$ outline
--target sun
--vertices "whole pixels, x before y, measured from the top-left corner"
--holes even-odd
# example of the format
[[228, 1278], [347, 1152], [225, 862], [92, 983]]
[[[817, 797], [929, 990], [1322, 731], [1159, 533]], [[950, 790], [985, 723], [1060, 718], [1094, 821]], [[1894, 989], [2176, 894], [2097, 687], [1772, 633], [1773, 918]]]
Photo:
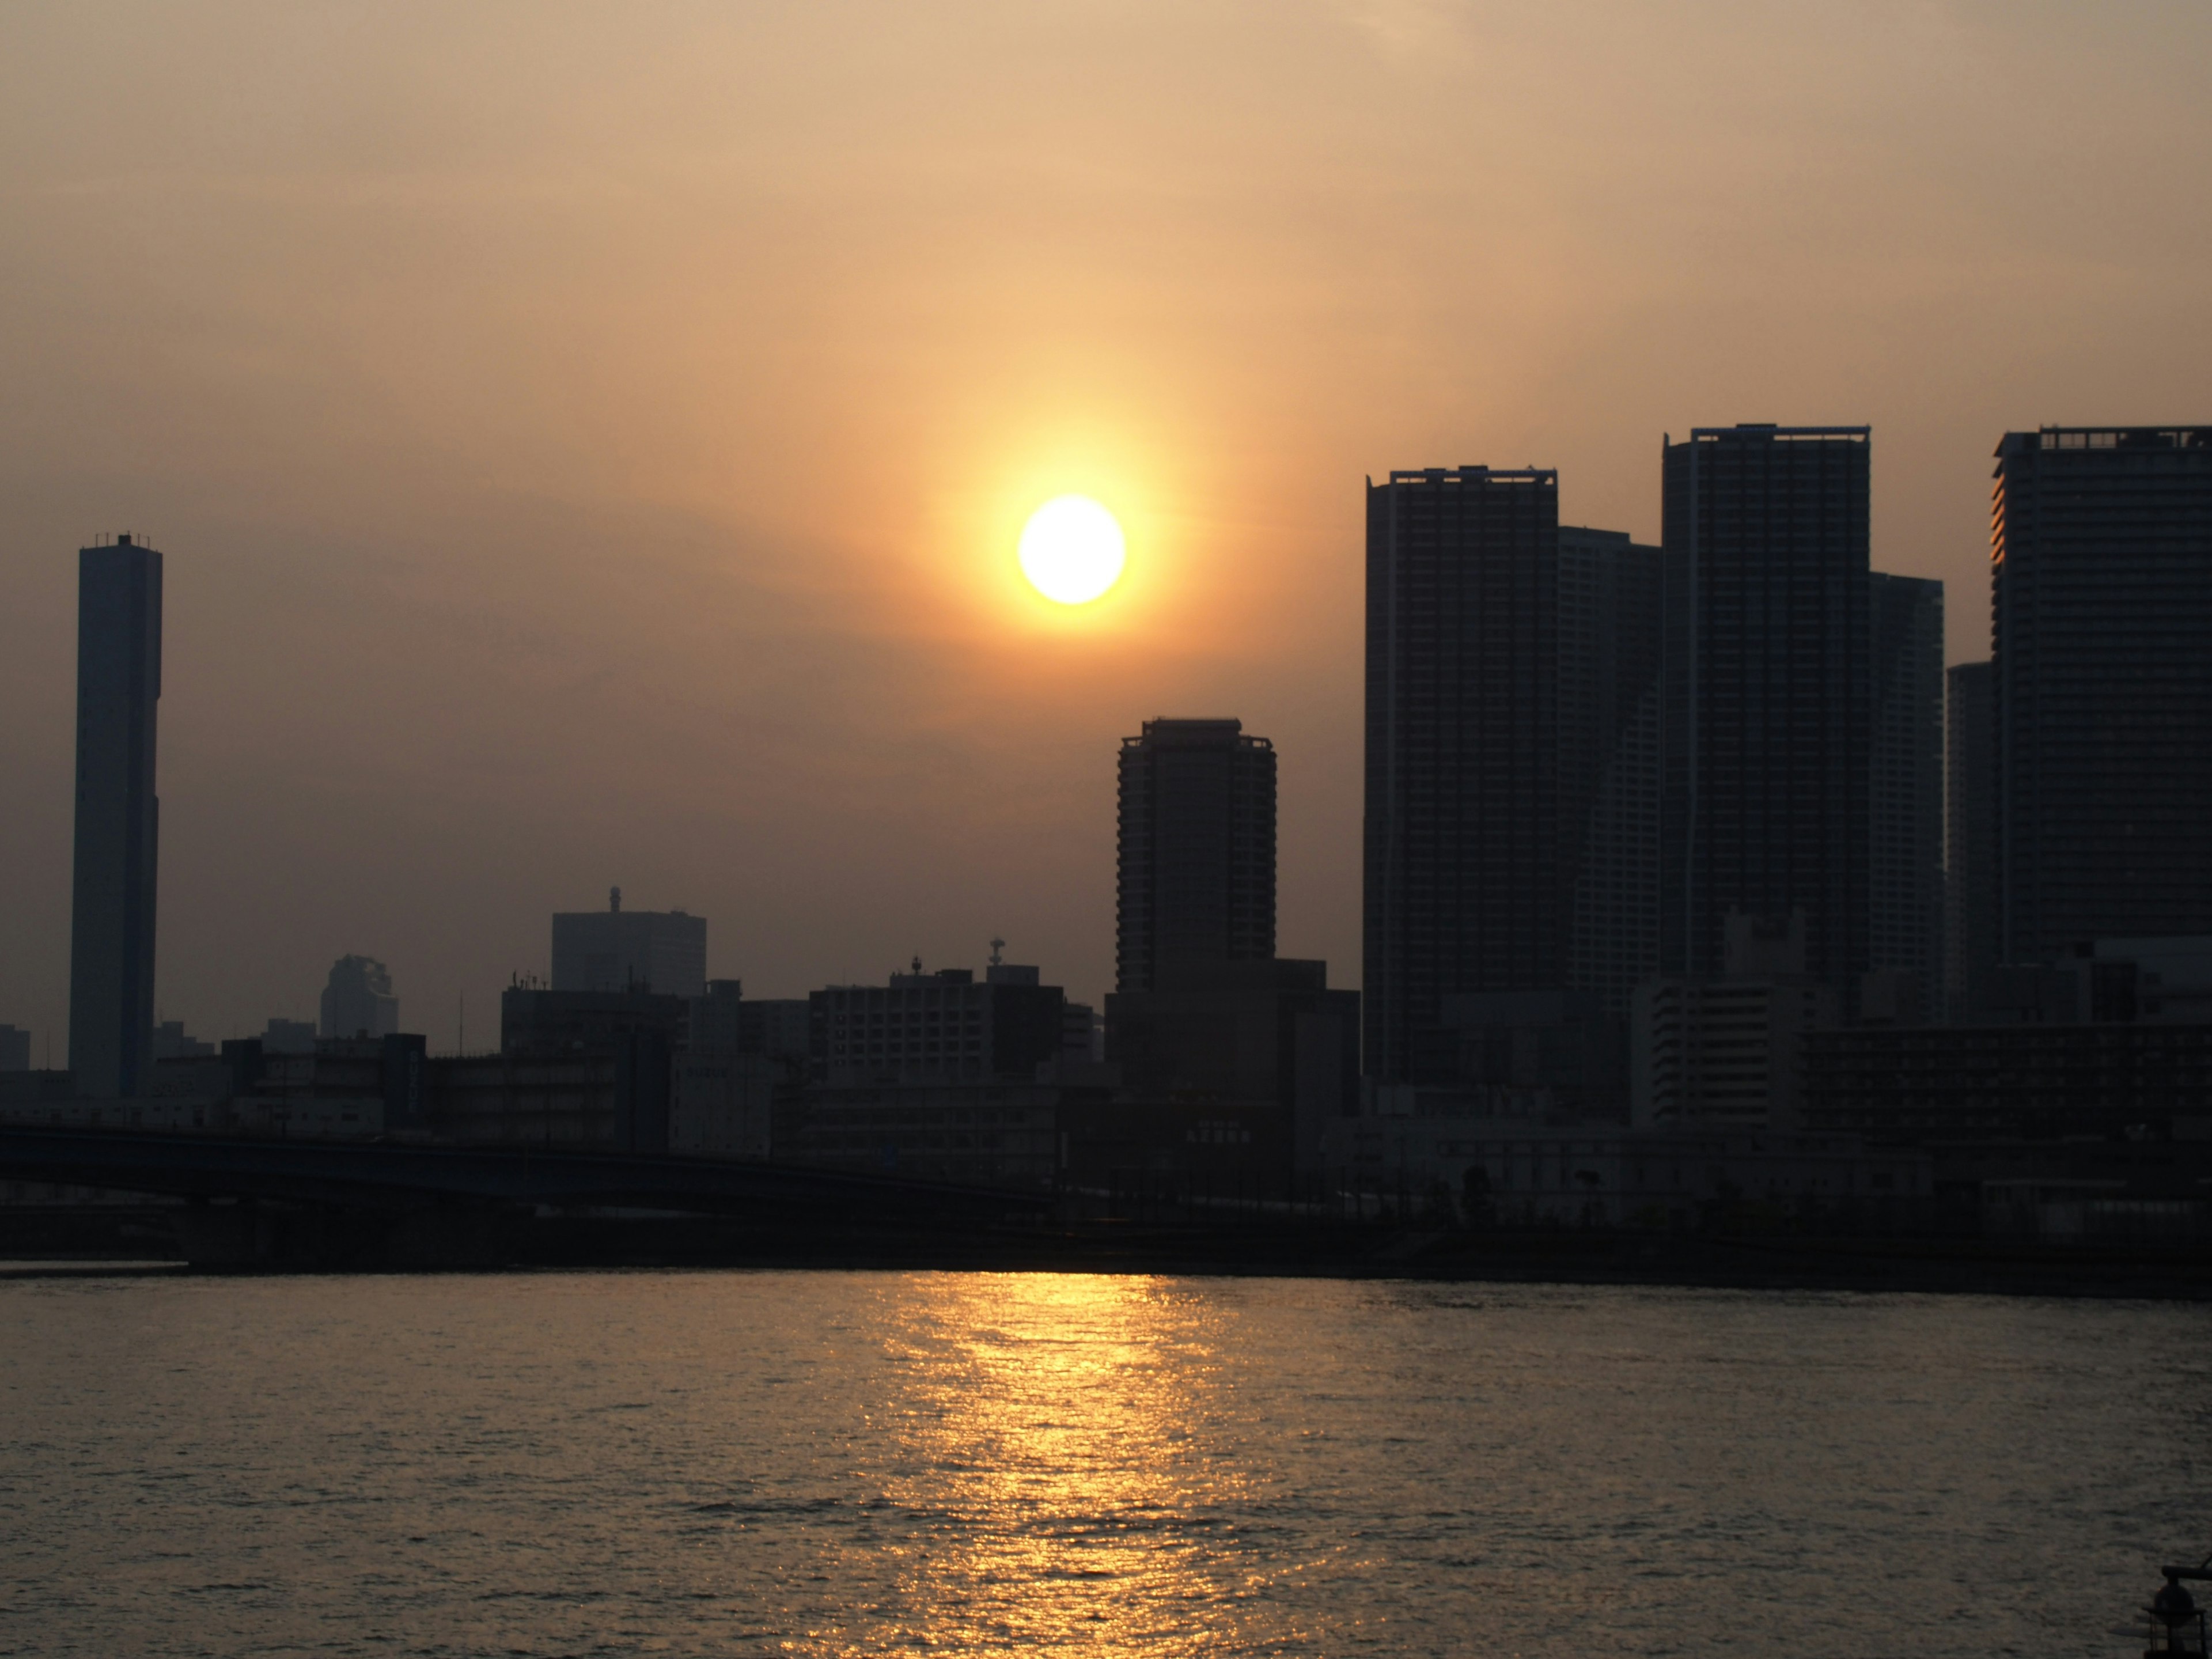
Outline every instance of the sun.
[[1124, 568], [1126, 554], [1124, 534], [1113, 515], [1096, 500], [1071, 494], [1044, 502], [1030, 518], [1020, 537], [1018, 556], [1023, 573], [1042, 595], [1064, 605], [1083, 605], [1101, 597], [1115, 584]]

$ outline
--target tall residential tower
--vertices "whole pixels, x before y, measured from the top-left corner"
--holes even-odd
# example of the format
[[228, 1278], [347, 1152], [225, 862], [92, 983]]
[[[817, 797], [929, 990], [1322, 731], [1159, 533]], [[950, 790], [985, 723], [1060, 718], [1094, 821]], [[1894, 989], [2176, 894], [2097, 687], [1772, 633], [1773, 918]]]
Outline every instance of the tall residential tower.
[[1227, 963], [1268, 961], [1274, 957], [1276, 891], [1276, 757], [1269, 740], [1244, 734], [1238, 720], [1158, 720], [1144, 722], [1139, 737], [1123, 739], [1118, 763], [1117, 990], [1127, 993], [1158, 990]]
[[151, 1092], [158, 823], [155, 788], [156, 721], [161, 667], [162, 556], [125, 534], [113, 544], [81, 549], [70, 1042], [70, 1066], [77, 1094], [95, 1098], [134, 1097]]
[[1996, 738], [1996, 860], [2003, 960], [2026, 962], [2099, 938], [2212, 934], [2212, 427], [2109, 428], [2051, 428], [2006, 434], [1998, 447], [1992, 511], [1994, 711]]

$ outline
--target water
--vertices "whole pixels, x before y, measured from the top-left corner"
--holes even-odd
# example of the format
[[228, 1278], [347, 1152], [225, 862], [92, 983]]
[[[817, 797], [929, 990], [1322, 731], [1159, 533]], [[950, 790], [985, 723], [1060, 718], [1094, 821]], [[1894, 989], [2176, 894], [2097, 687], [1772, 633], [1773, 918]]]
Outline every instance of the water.
[[1939, 1297], [1060, 1276], [707, 1273], [349, 1279], [13, 1280], [0, 1293], [0, 1652], [32, 1654], [866, 1654], [1060, 1650], [1139, 1654], [2125, 1654], [2141, 1647], [2109, 1632], [2156, 1588], [2155, 1565], [2212, 1543], [2212, 1312], [2186, 1306]]

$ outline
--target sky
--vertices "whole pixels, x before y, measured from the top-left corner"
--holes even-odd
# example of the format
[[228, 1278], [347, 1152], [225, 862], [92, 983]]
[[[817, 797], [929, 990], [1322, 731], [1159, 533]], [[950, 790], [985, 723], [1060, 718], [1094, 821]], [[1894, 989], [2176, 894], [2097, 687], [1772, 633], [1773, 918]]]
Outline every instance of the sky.
[[[709, 918], [709, 971], [769, 997], [926, 965], [979, 966], [992, 937], [1085, 1000], [1111, 988], [1115, 751], [1149, 717], [1234, 715], [1279, 749], [1280, 947], [1358, 986], [1363, 479], [1424, 465], [1558, 467], [1563, 520], [1657, 538], [1660, 448], [1698, 424], [1871, 423], [1875, 567], [1945, 580], [1951, 659], [1986, 656], [1989, 456], [2002, 432], [2043, 424], [2204, 422], [2212, 356], [2212, 5], [1449, 4], [1441, 0], [888, 4], [20, 4], [0, 17], [0, 1017], [66, 1054], [76, 548], [130, 531], [167, 556], [158, 1005], [208, 1038], [312, 1015], [331, 961], [359, 951], [391, 965], [406, 1029], [484, 1048], [512, 975], [547, 972], [553, 910], [680, 908]], [[1107, 599], [1070, 611], [1022, 586], [1014, 546], [1028, 511], [1066, 491], [1095, 495], [1127, 530], [1128, 571]]]

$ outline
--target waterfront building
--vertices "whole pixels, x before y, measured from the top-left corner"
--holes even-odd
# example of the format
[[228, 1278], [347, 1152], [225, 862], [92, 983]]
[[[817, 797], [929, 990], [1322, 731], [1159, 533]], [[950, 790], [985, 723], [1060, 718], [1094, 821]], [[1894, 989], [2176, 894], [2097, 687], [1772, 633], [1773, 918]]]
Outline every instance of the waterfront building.
[[623, 911], [620, 888], [611, 889], [609, 908], [603, 912], [556, 913], [552, 919], [551, 983], [556, 991], [612, 993], [639, 989], [688, 998], [703, 996], [706, 988], [707, 920], [678, 910], [668, 912]]
[[0, 1024], [0, 1073], [27, 1073], [31, 1068], [31, 1031], [9, 1024]]
[[1892, 1018], [1917, 1023], [1942, 1017], [1946, 979], [1944, 866], [1945, 704], [1943, 587], [1939, 580], [1869, 573], [1870, 734], [1868, 969], [1887, 985]]
[[1695, 430], [1662, 455], [1667, 619], [1661, 904], [1662, 966], [1668, 974], [1698, 979], [1722, 972], [1727, 914], [1803, 914], [1808, 973], [1847, 998], [1869, 965], [1871, 687], [1869, 584], [1869, 428], [1746, 425]]
[[1997, 748], [1993, 665], [1985, 661], [1954, 665], [1948, 672], [1946, 907], [1946, 998], [1951, 1023], [1966, 1023], [1985, 1000], [1989, 975], [2001, 958], [2002, 914], [1997, 863]]
[[156, 720], [161, 688], [163, 556], [126, 536], [80, 550], [75, 815], [69, 1062], [77, 1093], [94, 1099], [150, 1094], [152, 1085], [158, 821], [155, 790]]
[[1557, 473], [1468, 467], [1399, 471], [1368, 488], [1364, 994], [1367, 1073], [1386, 1087], [1480, 1081], [1468, 1073], [1469, 997], [1519, 997], [1509, 1014], [1522, 1022], [1534, 996], [1559, 1005], [1558, 1034], [1581, 1024], [1583, 1001], [1618, 1024], [1632, 985], [1658, 967], [1657, 872], [1662, 570], [1659, 553], [1622, 533], [1559, 526]]
[[917, 959], [910, 972], [892, 974], [884, 986], [830, 986], [810, 994], [811, 1082], [817, 1089], [909, 1087], [1036, 1081], [1039, 1066], [1054, 1061], [1062, 1048], [1065, 995], [1060, 987], [1041, 985], [1035, 968], [995, 963], [980, 985], [970, 969], [923, 971]]
[[1997, 447], [1992, 506], [1992, 636], [1998, 800], [1996, 846], [2002, 961], [2027, 963], [2097, 936], [2212, 933], [2212, 428], [2051, 428], [2007, 434]]
[[1123, 992], [1150, 991], [1188, 975], [1203, 976], [1224, 963], [1268, 960], [1275, 954], [1276, 759], [1269, 740], [1244, 733], [1238, 720], [1159, 719], [1145, 722], [1139, 736], [1123, 739], [1118, 765], [1116, 985]]

